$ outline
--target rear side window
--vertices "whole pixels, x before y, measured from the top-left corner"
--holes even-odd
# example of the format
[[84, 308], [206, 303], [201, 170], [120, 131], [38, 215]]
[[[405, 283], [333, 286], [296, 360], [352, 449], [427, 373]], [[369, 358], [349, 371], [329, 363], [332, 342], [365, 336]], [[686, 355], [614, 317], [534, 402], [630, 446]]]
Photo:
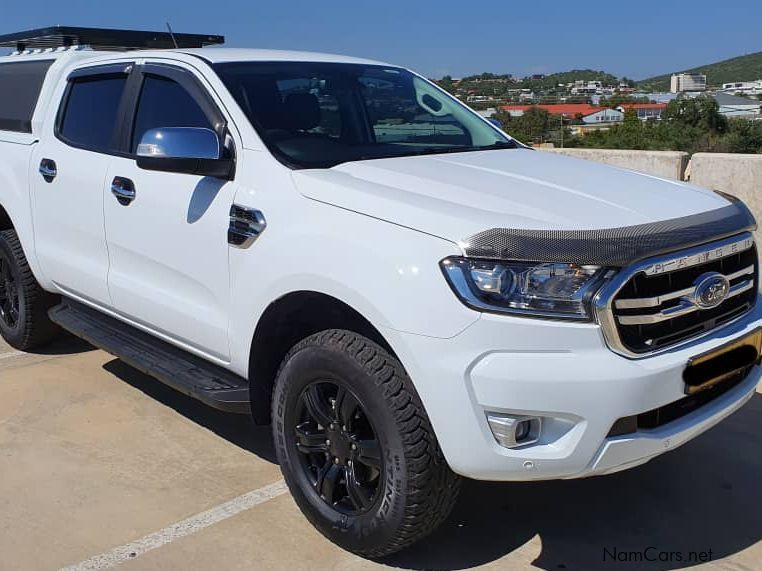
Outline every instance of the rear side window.
[[54, 60], [34, 61], [6, 63], [0, 64], [0, 130], [28, 133], [32, 133], [32, 119], [43, 83], [48, 70], [52, 64]]
[[174, 127], [193, 127], [213, 129], [212, 125], [202, 109], [189, 92], [178, 83], [170, 79], [151, 75], [147, 75], [144, 80], [135, 118], [131, 148], [132, 152], [135, 152], [145, 132], [151, 129]]
[[71, 80], [59, 128], [59, 134], [67, 143], [98, 152], [109, 152], [114, 150], [114, 132], [118, 117], [119, 108], [127, 79], [127, 75], [99, 75]]

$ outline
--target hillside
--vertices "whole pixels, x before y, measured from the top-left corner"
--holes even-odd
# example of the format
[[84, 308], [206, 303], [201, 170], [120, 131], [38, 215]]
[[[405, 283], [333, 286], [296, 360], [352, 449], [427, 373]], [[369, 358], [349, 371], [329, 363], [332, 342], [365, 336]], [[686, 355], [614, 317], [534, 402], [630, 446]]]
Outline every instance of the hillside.
[[546, 76], [541, 79], [536, 79], [526, 78], [522, 83], [527, 87], [537, 89], [551, 89], [561, 84], [565, 84], [572, 83], [579, 80], [588, 81], [600, 81], [605, 85], [616, 85], [620, 82], [617, 77], [606, 72], [588, 69], [576, 69], [571, 71], [554, 73]]
[[[707, 81], [709, 85], [716, 86], [733, 81], [750, 81], [762, 79], [762, 52], [750, 54], [686, 70], [682, 70], [675, 73], [703, 73], [707, 75]], [[653, 91], [669, 91], [671, 73], [646, 79], [638, 82], [638, 88]]]

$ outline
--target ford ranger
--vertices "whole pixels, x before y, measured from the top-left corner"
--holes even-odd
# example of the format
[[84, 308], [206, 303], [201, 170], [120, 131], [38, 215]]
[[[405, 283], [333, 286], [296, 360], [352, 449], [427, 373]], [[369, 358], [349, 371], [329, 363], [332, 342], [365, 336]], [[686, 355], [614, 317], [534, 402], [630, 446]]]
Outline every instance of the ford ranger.
[[754, 217], [743, 203], [731, 196], [660, 178], [530, 149], [415, 72], [387, 63], [327, 54], [209, 47], [224, 40], [218, 36], [57, 27], [0, 36], [0, 45], [15, 51], [0, 60], [0, 334], [20, 351], [45, 345], [63, 328], [180, 391], [226, 412], [250, 414], [256, 423], [271, 425], [281, 471], [297, 504], [315, 527], [339, 546], [370, 558], [403, 549], [435, 529], [449, 514], [463, 477], [504, 482], [598, 476], [637, 466], [692, 439], [743, 405], [756, 391], [762, 343]]

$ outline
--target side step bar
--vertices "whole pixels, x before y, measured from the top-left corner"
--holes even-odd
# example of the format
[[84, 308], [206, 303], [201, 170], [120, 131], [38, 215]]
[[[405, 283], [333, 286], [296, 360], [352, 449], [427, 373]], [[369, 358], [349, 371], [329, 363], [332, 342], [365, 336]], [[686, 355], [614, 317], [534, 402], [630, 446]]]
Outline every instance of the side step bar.
[[129, 365], [187, 395], [197, 399], [214, 408], [224, 411], [244, 414], [250, 412], [249, 386], [246, 379], [167, 343], [118, 320], [72, 300], [66, 300], [61, 304], [54, 307], [48, 312], [51, 320], [74, 335], [86, 340], [95, 346], [119, 358]]

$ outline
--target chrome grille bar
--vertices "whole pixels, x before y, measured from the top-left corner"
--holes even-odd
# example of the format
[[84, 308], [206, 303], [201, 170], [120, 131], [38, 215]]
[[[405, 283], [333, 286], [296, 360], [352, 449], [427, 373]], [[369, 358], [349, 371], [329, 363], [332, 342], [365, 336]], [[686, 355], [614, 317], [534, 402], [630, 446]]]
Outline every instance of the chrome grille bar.
[[[690, 294], [694, 291], [694, 287], [689, 287], [683, 289], [653, 297], [644, 298], [622, 299], [616, 301], [614, 306], [618, 309], [637, 309], [642, 308], [657, 307], [668, 301], [686, 296]], [[730, 282], [746, 275], [754, 275], [754, 266], [752, 265], [725, 276]], [[625, 323], [620, 320], [620, 323]]]
[[[623, 325], [642, 325], [658, 323], [700, 310], [701, 308], [689, 301], [685, 300], [678, 305], [653, 314], [649, 314], [629, 316], [617, 316], [618, 322]], [[726, 298], [729, 299], [745, 292], [754, 287], [754, 280], [746, 280], [731, 287]], [[691, 287], [689, 291], [694, 291]]]

